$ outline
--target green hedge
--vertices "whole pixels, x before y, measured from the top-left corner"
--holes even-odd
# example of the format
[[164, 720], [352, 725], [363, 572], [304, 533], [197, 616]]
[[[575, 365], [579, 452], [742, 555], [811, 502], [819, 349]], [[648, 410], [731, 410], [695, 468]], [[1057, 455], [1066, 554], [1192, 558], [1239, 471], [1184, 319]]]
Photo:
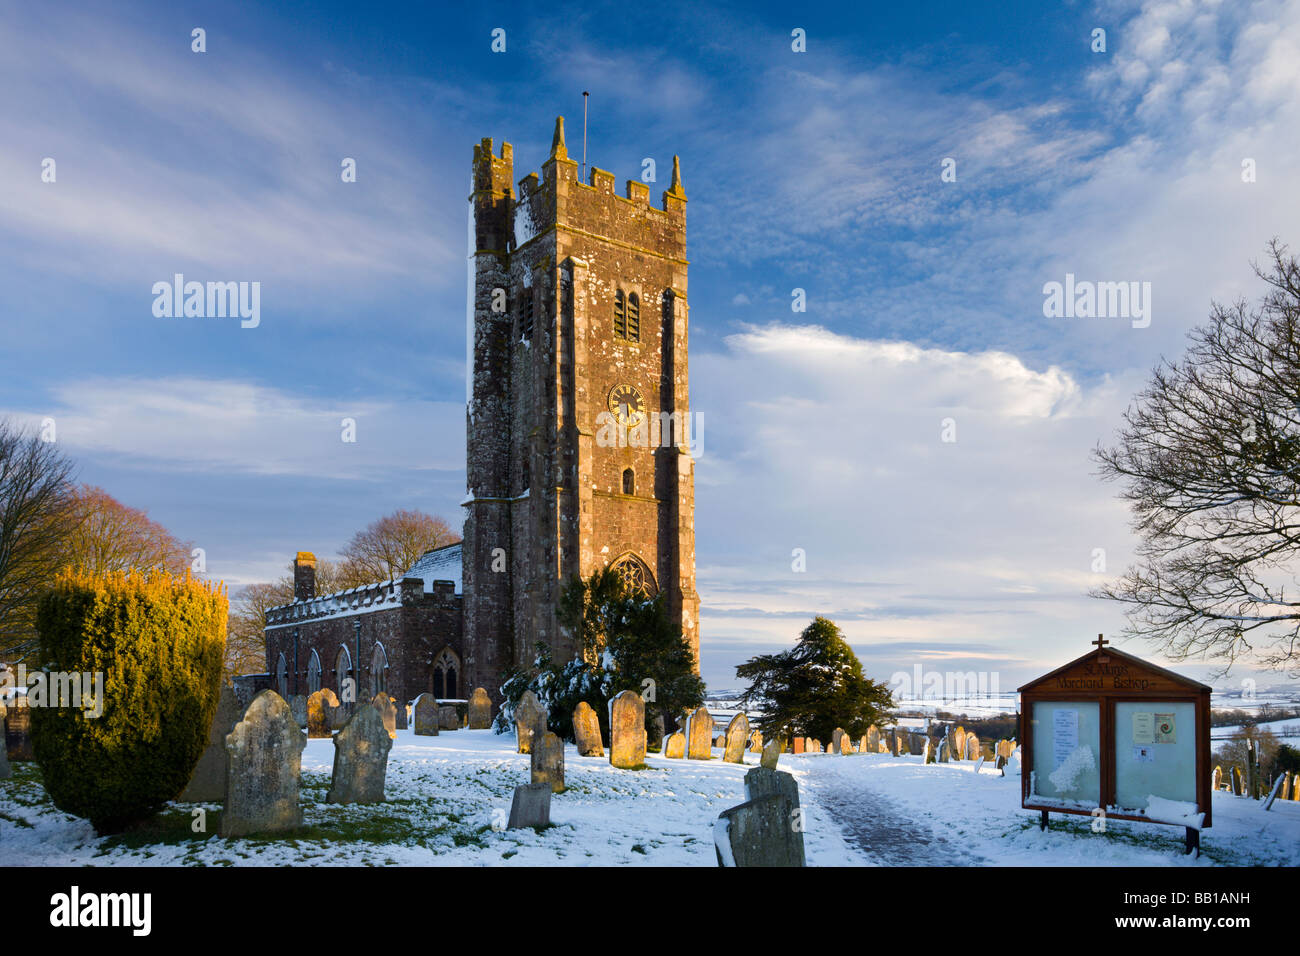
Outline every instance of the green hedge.
[[218, 700], [226, 637], [228, 601], [223, 588], [163, 573], [96, 575], [68, 571], [61, 574], [39, 603], [37, 621], [41, 667], [56, 672], [103, 673], [104, 699], [102, 716], [88, 718], [80, 708], [32, 707], [33, 748], [52, 802], [63, 811], [88, 819], [99, 833], [116, 832], [150, 816], [183, 790], [205, 747]]

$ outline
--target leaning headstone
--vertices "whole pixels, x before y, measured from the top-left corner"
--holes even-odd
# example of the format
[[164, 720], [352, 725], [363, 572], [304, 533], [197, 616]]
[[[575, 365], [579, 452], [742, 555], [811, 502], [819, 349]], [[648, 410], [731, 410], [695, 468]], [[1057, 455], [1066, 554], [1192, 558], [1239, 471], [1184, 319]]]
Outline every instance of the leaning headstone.
[[773, 794], [748, 801], [723, 812], [714, 825], [715, 852], [720, 866], [749, 867], [782, 867], [805, 866], [802, 831], [793, 824], [791, 805], [785, 797]]
[[923, 759], [922, 764], [929, 764], [933, 762], [933, 757], [932, 746], [930, 738], [926, 737], [924, 741], [922, 755]]
[[761, 753], [764, 748], [762, 732], [755, 730], [751, 732], [748, 750], [752, 753]]
[[209, 741], [185, 788], [178, 799], [183, 802], [213, 802], [224, 801], [228, 776], [228, 757], [225, 747], [225, 739], [239, 720], [241, 713], [233, 687], [227, 682], [223, 682], [220, 692], [216, 711], [209, 729]]
[[299, 794], [302, 752], [306, 745], [306, 736], [297, 726], [287, 702], [274, 691], [264, 690], [257, 695], [225, 741], [229, 763], [226, 801], [221, 820], [221, 835], [228, 838], [261, 833], [282, 832], [296, 829], [302, 822]]
[[603, 757], [604, 755], [597, 712], [586, 702], [582, 700], [575, 709], [572, 718], [577, 751], [580, 756]]
[[340, 804], [355, 803], [369, 804], [383, 802], [388, 756], [394, 741], [379, 709], [375, 707], [361, 707], [333, 739], [335, 750], [331, 785], [327, 795], [327, 802]]
[[1266, 799], [1263, 810], [1268, 812], [1277, 798], [1285, 780], [1284, 774], [1276, 780], [1272, 789]]
[[507, 828], [530, 828], [546, 827], [550, 825], [549, 817], [552, 788], [547, 781], [516, 786]]
[[872, 753], [879, 753], [879, 747], [880, 735], [878, 727], [872, 725], [868, 730], [866, 737], [867, 743], [866, 751]]
[[711, 759], [711, 751], [713, 720], [706, 707], [701, 706], [692, 713], [688, 722], [686, 731], [687, 741], [687, 759], [706, 760]]
[[309, 738], [327, 738], [331, 736], [334, 710], [339, 707], [339, 702], [333, 691], [327, 688], [322, 688], [309, 696], [307, 700], [307, 732]]
[[633, 769], [645, 764], [646, 738], [644, 723], [644, 702], [640, 695], [630, 690], [624, 690], [614, 697], [609, 703], [611, 740], [610, 761], [612, 766], [624, 769]]
[[982, 766], [985, 761], [982, 755], [978, 756], [976, 764], [973, 770], [974, 773], [978, 774], [980, 771]]
[[440, 717], [438, 700], [431, 693], [421, 693], [415, 700], [413, 712], [414, 735], [421, 736], [439, 736]]
[[685, 757], [685, 736], [680, 730], [665, 737], [662, 747], [663, 756], [667, 758], [680, 759]]
[[760, 760], [760, 766], [764, 768], [775, 770], [777, 766], [782, 749], [783, 741], [779, 738], [770, 741], [764, 746]]
[[555, 793], [563, 792], [565, 788], [564, 763], [564, 752], [563, 741], [554, 733], [549, 731], [534, 739], [531, 751], [531, 783], [548, 782]]
[[381, 716], [383, 724], [392, 738], [396, 738], [396, 700], [386, 693], [380, 690], [374, 697], [371, 703]]
[[546, 731], [546, 714], [534, 694], [525, 690], [514, 710], [514, 720], [516, 729], [518, 753], [530, 753], [532, 740]]
[[749, 726], [747, 716], [742, 713], [734, 716], [729, 723], [724, 738], [724, 762], [744, 764], [744, 754], [747, 740], [749, 736]]
[[457, 706], [450, 704], [440, 704], [439, 709], [439, 725], [441, 730], [454, 731], [460, 729], [461, 725], [461, 720]]
[[492, 702], [489, 694], [484, 688], [480, 687], [473, 691], [468, 704], [468, 730], [481, 730], [490, 729], [492, 721]]

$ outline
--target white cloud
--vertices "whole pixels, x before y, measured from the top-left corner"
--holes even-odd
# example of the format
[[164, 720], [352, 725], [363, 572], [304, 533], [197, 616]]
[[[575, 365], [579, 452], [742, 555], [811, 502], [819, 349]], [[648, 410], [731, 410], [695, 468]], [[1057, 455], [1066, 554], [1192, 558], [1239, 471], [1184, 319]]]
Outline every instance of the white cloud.
[[[464, 470], [464, 407], [460, 403], [404, 402], [373, 398], [311, 397], [241, 381], [179, 377], [152, 380], [103, 378], [53, 387], [50, 402], [45, 408], [21, 408], [2, 413], [33, 424], [48, 416], [54, 419], [58, 441], [74, 456], [88, 455], [102, 461], [167, 472], [201, 471], [240, 474], [324, 476], [340, 479], [383, 479], [400, 470]], [[356, 442], [343, 442], [343, 419], [354, 419]]]

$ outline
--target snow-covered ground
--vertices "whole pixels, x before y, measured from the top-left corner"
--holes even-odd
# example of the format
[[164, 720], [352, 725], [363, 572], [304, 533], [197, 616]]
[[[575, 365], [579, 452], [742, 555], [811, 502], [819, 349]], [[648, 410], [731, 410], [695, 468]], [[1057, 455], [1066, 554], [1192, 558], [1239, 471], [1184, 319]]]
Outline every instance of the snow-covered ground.
[[[297, 865], [431, 864], [448, 865], [716, 865], [711, 829], [721, 811], [743, 801], [743, 775], [758, 759], [747, 753], [745, 766], [647, 756], [648, 770], [614, 770], [605, 758], [582, 758], [566, 747], [567, 791], [552, 798], [553, 827], [542, 832], [502, 829], [515, 785], [528, 781], [528, 756], [515, 754], [513, 738], [464, 729], [428, 738], [400, 730], [390, 757], [386, 804], [364, 807], [325, 804], [332, 762], [332, 741], [311, 740], [303, 756], [304, 832], [292, 838], [224, 840], [215, 835], [219, 805], [207, 805], [207, 834], [191, 832], [193, 804], [173, 804], [158, 819], [132, 834], [98, 839], [88, 824], [53, 809], [28, 764], [15, 764], [15, 778], [0, 782], [0, 857], [9, 865]], [[780, 765], [798, 778], [806, 815], [805, 843], [810, 865], [968, 864], [973, 865], [1300, 865], [1300, 802], [1278, 803], [1266, 814], [1259, 803], [1216, 793], [1214, 827], [1203, 834], [1204, 856], [1194, 863], [1181, 856], [1181, 828], [1111, 822], [1107, 834], [1092, 833], [1090, 818], [1056, 816], [1048, 833], [1039, 833], [1036, 814], [1019, 809], [1019, 782], [988, 769], [976, 776], [970, 763], [923, 766], [920, 757], [783, 755]]]
[[[1289, 718], [1272, 721], [1261, 722], [1256, 725], [1256, 729], [1268, 730], [1281, 737], [1293, 737], [1300, 736], [1300, 718]], [[1211, 740], [1222, 740], [1227, 739], [1242, 730], [1242, 726], [1234, 725], [1235, 726], [1211, 727]], [[1296, 741], [1283, 741], [1290, 743], [1294, 746]]]

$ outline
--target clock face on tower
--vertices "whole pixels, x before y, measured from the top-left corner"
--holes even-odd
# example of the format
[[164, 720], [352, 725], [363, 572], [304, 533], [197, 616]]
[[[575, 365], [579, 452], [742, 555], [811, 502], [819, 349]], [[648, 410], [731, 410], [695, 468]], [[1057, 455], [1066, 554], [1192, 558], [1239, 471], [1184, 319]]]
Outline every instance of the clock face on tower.
[[609, 393], [607, 401], [608, 408], [619, 424], [628, 427], [633, 427], [637, 425], [645, 418], [645, 403], [638, 389], [630, 385], [620, 384], [614, 386]]

